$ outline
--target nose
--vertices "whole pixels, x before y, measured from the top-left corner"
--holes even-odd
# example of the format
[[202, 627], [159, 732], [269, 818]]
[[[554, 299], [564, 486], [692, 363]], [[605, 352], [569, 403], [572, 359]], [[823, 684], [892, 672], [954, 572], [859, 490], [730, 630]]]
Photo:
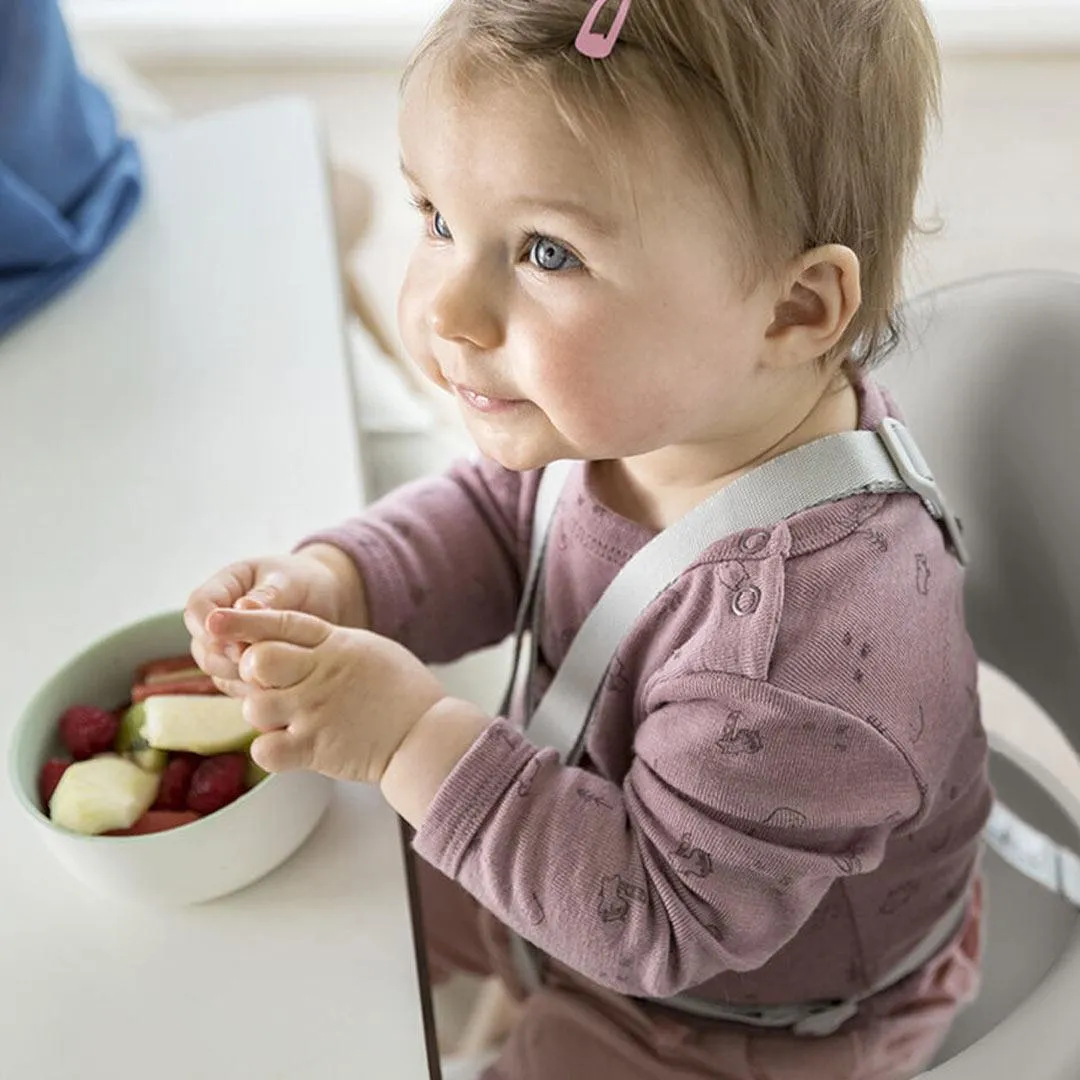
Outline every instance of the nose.
[[504, 333], [503, 321], [498, 308], [495, 283], [475, 265], [464, 265], [456, 268], [441, 282], [435, 294], [430, 311], [430, 321], [433, 332], [442, 339], [461, 343], [466, 342], [479, 349], [495, 349], [503, 343]]

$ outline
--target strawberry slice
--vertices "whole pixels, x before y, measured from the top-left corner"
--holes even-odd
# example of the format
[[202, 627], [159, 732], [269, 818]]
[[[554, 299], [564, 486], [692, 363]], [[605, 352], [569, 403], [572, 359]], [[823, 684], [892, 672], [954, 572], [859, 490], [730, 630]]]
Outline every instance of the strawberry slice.
[[53, 758], [45, 762], [39, 775], [39, 794], [43, 811], [48, 813], [50, 801], [54, 791], [64, 773], [72, 763], [69, 759]]
[[59, 720], [60, 736], [66, 748], [76, 760], [83, 760], [111, 750], [119, 729], [119, 721], [113, 712], [90, 705], [75, 705], [65, 711]]
[[181, 682], [201, 677], [203, 673], [197, 665], [192, 663], [184, 668], [169, 672], [147, 674], [141, 682], [146, 685], [155, 685], [166, 683]]
[[227, 805], [246, 792], [248, 755], [243, 753], [227, 753], [205, 758], [199, 765], [192, 778], [187, 798], [187, 808], [207, 815]]
[[139, 666], [136, 671], [135, 682], [140, 683], [146, 682], [150, 678], [155, 678], [193, 669], [196, 667], [194, 660], [190, 653], [181, 655], [149, 661]]
[[192, 779], [202, 759], [197, 755], [184, 753], [171, 755], [168, 763], [163, 771], [157, 797], [152, 809], [157, 810], [180, 812], [186, 810], [188, 793]]
[[132, 703], [139, 703], [154, 695], [195, 695], [200, 696], [217, 695], [221, 693], [215, 685], [211, 677], [201, 673], [196, 677], [176, 681], [163, 680], [158, 682], [137, 684], [132, 690]]

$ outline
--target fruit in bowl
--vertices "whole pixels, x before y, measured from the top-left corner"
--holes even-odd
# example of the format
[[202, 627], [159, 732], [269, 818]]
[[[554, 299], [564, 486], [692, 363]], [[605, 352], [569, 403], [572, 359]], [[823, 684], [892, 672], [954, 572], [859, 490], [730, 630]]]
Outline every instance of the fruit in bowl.
[[220, 693], [214, 683], [195, 666], [189, 656], [161, 658], [138, 666], [128, 701], [112, 711], [92, 704], [75, 704], [64, 711], [57, 724], [59, 738], [70, 757], [52, 757], [42, 766], [39, 782], [42, 808], [57, 826], [85, 835], [143, 835], [189, 824], [230, 804], [266, 777], [247, 753], [256, 733], [244, 720], [241, 703]]
[[248, 750], [253, 737], [236, 704], [218, 693], [186, 655], [191, 643], [179, 610], [142, 619], [100, 638], [59, 668], [31, 699], [15, 722], [7, 759], [14, 797], [45, 847], [80, 881], [116, 900], [172, 906], [208, 901], [248, 886], [288, 859], [308, 838], [326, 812], [335, 783], [316, 773], [296, 771], [267, 776], [252, 763]]

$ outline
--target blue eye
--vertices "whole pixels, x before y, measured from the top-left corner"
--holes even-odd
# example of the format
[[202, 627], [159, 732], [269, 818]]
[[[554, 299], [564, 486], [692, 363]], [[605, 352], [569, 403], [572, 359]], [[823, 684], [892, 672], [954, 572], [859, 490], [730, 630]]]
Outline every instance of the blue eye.
[[452, 236], [444, 218], [440, 212], [435, 211], [432, 217], [431, 226], [434, 233], [437, 237], [447, 240], [451, 240]]
[[530, 260], [540, 269], [551, 272], [555, 272], [580, 267], [582, 263], [566, 246], [548, 237], [539, 236], [534, 239], [529, 254]]

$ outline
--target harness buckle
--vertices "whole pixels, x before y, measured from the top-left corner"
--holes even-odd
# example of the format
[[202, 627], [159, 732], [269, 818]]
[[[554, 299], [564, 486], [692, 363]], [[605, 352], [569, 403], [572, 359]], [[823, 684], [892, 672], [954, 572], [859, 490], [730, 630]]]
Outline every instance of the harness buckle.
[[878, 433], [900, 475], [907, 485], [924, 500], [933, 515], [941, 520], [947, 532], [959, 562], [964, 566], [969, 565], [970, 558], [962, 533], [962, 525], [951, 511], [929, 466], [907, 428], [894, 418], [886, 417], [878, 427]]
[[796, 1022], [791, 1029], [796, 1036], [824, 1038], [833, 1035], [846, 1023], [859, 1013], [859, 1005], [857, 1001], [849, 1000], [837, 1004], [822, 1011], [813, 1013]]

